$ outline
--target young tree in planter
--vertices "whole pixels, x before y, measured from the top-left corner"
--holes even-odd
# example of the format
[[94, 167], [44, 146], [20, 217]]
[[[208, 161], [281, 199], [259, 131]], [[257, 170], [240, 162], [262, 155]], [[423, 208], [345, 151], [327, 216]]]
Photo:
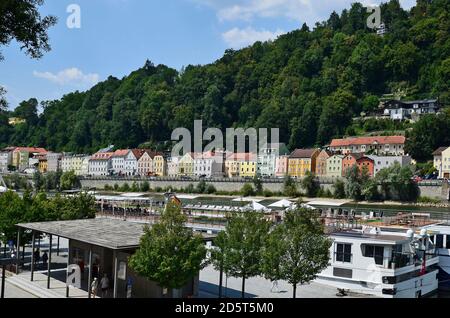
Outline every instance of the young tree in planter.
[[315, 212], [307, 209], [299, 209], [293, 211], [287, 212], [284, 223], [280, 225], [282, 228], [281, 232], [284, 238], [285, 245], [281, 259], [281, 275], [282, 279], [288, 281], [293, 287], [293, 298], [296, 297], [297, 286], [307, 283], [315, 279], [317, 274], [326, 268], [329, 262], [329, 249], [331, 245], [331, 241], [325, 236], [323, 227], [315, 215]]
[[225, 242], [224, 247], [216, 253], [212, 255], [217, 263], [223, 260], [223, 271], [234, 277], [242, 278], [242, 298], [245, 298], [245, 283], [246, 279], [261, 274], [261, 263], [262, 249], [269, 230], [270, 224], [264, 217], [263, 213], [253, 211], [235, 214], [229, 219], [225, 230], [219, 234], [218, 239]]
[[206, 256], [206, 249], [203, 240], [200, 236], [194, 235], [191, 229], [185, 227], [186, 217], [181, 211], [180, 207], [175, 203], [168, 203], [166, 208], [161, 217], [160, 222], [155, 224], [150, 228], [147, 227], [144, 234], [141, 239], [140, 246], [136, 252], [130, 259], [130, 267], [140, 275], [158, 283], [160, 287], [171, 289], [178, 289], [183, 287], [192, 278], [196, 276], [205, 265], [203, 261]]

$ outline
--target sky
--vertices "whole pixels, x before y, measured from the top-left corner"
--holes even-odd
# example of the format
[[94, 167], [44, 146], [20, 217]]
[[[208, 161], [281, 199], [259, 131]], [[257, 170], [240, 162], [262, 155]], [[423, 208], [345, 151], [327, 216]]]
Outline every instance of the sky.
[[[41, 15], [53, 15], [58, 17], [58, 23], [48, 31], [52, 50], [38, 60], [32, 59], [20, 50], [20, 45], [13, 41], [9, 46], [0, 48], [5, 58], [0, 64], [0, 86], [6, 87], [9, 106], [12, 110], [22, 101], [34, 97], [40, 101], [58, 99], [69, 92], [86, 90], [111, 75], [118, 78], [122, 78], [143, 65], [147, 59], [156, 64], [165, 64], [178, 70], [189, 64], [209, 64], [221, 57], [226, 49], [231, 48], [237, 49], [250, 45], [259, 40], [264, 41], [274, 39], [281, 34], [300, 28], [305, 21], [312, 28], [316, 22], [326, 20], [333, 10], [340, 12], [356, 0], [138, 0], [47, 0], [40, 9]], [[403, 8], [408, 9], [415, 4], [415, 0], [400, 0]], [[386, 1], [378, 0], [363, 0], [362, 3], [372, 5]]]

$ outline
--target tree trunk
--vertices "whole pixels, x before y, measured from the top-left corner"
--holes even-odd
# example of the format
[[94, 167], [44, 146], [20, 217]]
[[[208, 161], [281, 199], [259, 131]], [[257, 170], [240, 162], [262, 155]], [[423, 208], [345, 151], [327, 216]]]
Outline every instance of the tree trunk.
[[242, 298], [245, 298], [245, 276], [243, 276], [242, 281]]
[[221, 263], [220, 271], [219, 286], [219, 298], [222, 298], [222, 294], [223, 278], [223, 267]]
[[296, 297], [297, 284], [293, 284], [293, 299], [297, 298]]

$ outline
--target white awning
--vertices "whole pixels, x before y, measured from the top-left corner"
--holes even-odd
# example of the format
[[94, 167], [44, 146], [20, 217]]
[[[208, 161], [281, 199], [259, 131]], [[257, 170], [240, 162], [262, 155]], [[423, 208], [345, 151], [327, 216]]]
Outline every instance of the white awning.
[[269, 207], [286, 208], [292, 206], [294, 203], [288, 200], [284, 199], [279, 201], [278, 201], [269, 205]]

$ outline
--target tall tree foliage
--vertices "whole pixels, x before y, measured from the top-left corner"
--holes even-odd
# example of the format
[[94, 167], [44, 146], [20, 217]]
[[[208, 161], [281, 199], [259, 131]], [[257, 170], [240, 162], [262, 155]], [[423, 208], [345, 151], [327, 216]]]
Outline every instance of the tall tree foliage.
[[9, 127], [7, 137], [0, 135], [0, 144], [40, 145], [56, 151], [92, 152], [110, 144], [122, 147], [134, 147], [147, 142], [166, 146], [172, 129], [179, 127], [192, 128], [194, 119], [203, 119], [205, 127], [223, 128], [237, 126], [280, 127], [280, 138], [292, 147], [309, 147], [328, 144], [331, 138], [357, 132], [351, 129], [353, 117], [374, 109], [381, 94], [402, 90], [412, 99], [439, 97], [442, 103], [449, 105], [450, 5], [446, 0], [421, 1], [409, 12], [402, 9], [398, 0], [392, 0], [381, 5], [382, 17], [389, 31], [384, 37], [377, 36], [374, 31], [366, 27], [367, 12], [358, 2], [339, 14], [334, 11], [328, 20], [317, 24], [311, 30], [306, 26], [283, 35], [273, 42], [259, 42], [241, 50], [227, 50], [221, 59], [207, 65], [190, 65], [179, 72], [164, 65], [155, 65], [147, 61], [144, 66], [121, 79], [111, 77], [86, 92], [70, 93], [59, 100], [42, 103], [44, 110], [34, 124]]
[[206, 249], [204, 245], [203, 240], [200, 236], [194, 235], [191, 229], [185, 227], [186, 217], [181, 211], [180, 207], [174, 203], [169, 203], [162, 215], [159, 222], [146, 229], [144, 235], [142, 236], [139, 248], [130, 260], [130, 267], [139, 274], [157, 283], [163, 288], [178, 289], [186, 285], [188, 281], [197, 275], [204, 265], [203, 261], [206, 255]]

